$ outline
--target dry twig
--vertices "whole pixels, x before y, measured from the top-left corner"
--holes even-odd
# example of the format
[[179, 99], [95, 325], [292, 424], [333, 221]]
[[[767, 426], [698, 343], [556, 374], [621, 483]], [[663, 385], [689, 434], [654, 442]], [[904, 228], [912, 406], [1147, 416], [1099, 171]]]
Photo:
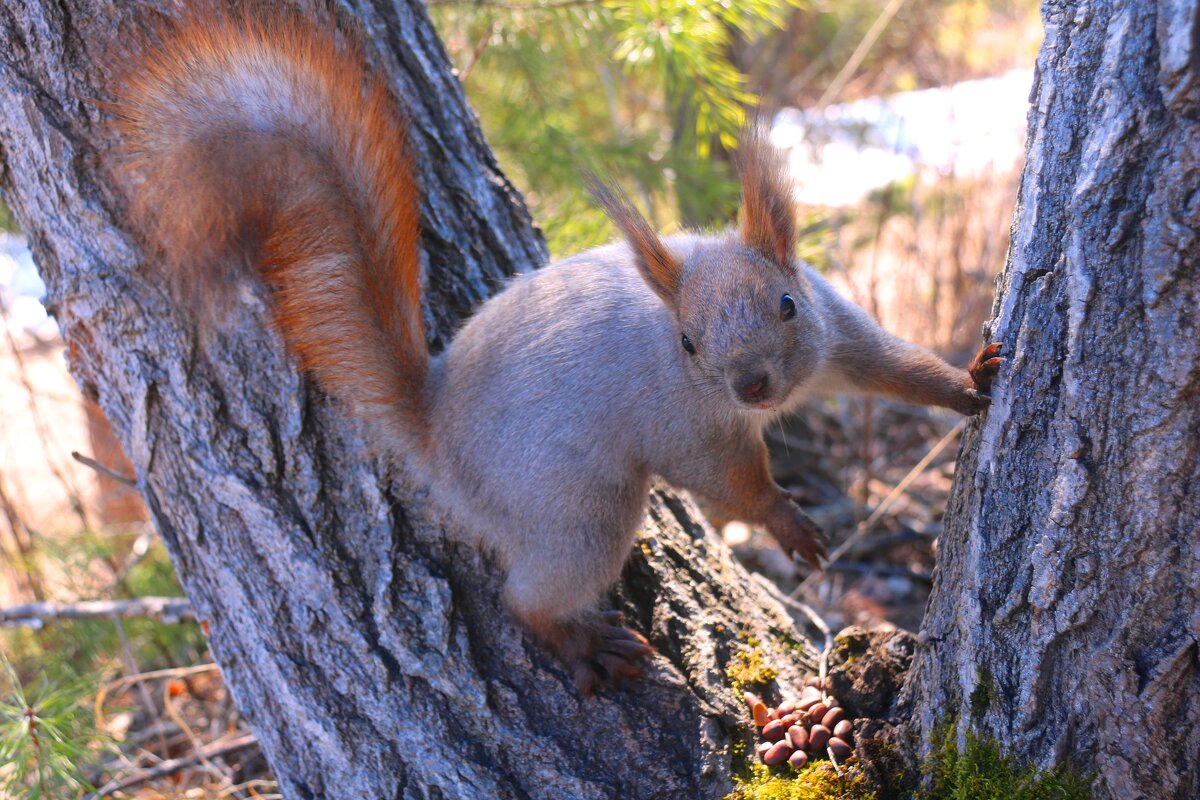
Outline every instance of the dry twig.
[[[850, 536], [829, 554], [827, 561], [832, 564], [874, 528], [876, 524], [887, 512], [895, 501], [903, 495], [912, 482], [924, 472], [932, 462], [958, 435], [965, 425], [965, 421], [961, 420], [940, 439], [885, 498], [866, 520], [862, 522]], [[823, 572], [815, 572], [799, 584], [790, 596], [793, 600], [806, 591], [823, 576]]]
[[11, 560], [8, 565], [14, 576], [14, 583], [24, 582], [35, 600], [42, 601], [46, 595], [41, 577], [33, 562], [34, 533], [18, 510], [17, 506], [5, 491], [4, 484], [5, 474], [0, 470], [0, 511], [8, 525], [13, 545], [20, 558]]
[[100, 725], [103, 721], [103, 707], [108, 694], [119, 691], [132, 685], [152, 680], [182, 678], [219, 670], [216, 663], [208, 663], [186, 667], [163, 669], [133, 674], [114, 680], [100, 689], [95, 700], [95, 717]]
[[84, 800], [97, 800], [141, 785], [147, 782], [168, 776], [208, 760], [222, 757], [258, 745], [257, 740], [253, 734], [246, 733], [230, 739], [219, 740], [203, 747], [190, 755], [161, 762], [154, 767], [137, 772], [118, 781], [110, 781], [95, 792], [85, 796]]
[[824, 619], [809, 605], [782, 593], [773, 581], [759, 573], [753, 573], [752, 578], [769, 594], [778, 601], [788, 607], [799, 611], [804, 614], [823, 635], [823, 644], [818, 663], [818, 674], [823, 687], [828, 668], [828, 659], [832, 649], [833, 641], [831, 629]]
[[[200, 741], [172, 701], [172, 690], [171, 683], [163, 684], [163, 694], [162, 701], [164, 710], [186, 736], [193, 750], [198, 757], [201, 765], [212, 774], [232, 785], [232, 776], [215, 765], [204, 755], [204, 751]], [[139, 687], [144, 687], [144, 683], [139, 683]]]
[[892, 19], [907, 0], [891, 0], [883, 10], [839, 72], [830, 83], [822, 96], [816, 104], [816, 108], [822, 108], [835, 100], [869, 52]]
[[72, 458], [79, 463], [92, 469], [97, 472], [122, 484], [132, 487], [136, 487], [137, 483], [135, 479], [118, 472], [91, 458], [82, 454], [77, 451], [71, 451]]

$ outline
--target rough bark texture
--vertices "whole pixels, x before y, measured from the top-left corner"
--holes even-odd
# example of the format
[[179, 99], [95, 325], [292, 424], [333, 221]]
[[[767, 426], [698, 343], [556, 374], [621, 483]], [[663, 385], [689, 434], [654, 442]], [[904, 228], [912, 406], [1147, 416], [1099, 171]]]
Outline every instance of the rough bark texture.
[[[746, 714], [727, 684], [724, 665], [746, 637], [754, 637], [785, 679], [795, 679], [812, 652], [794, 647], [790, 619], [755, 587], [685, 502], [658, 492], [620, 589], [618, 602], [660, 650], [643, 683], [583, 701], [557, 663], [517, 632], [499, 606], [497, 573], [482, 554], [446, 543], [419, 490], [369, 457], [356, 427], [301, 379], [267, 327], [264, 303], [249, 298], [216, 336], [199, 339], [121, 224], [123, 207], [102, 159], [112, 143], [96, 99], [109, 79], [110, 45], [154, 7], [107, 0], [6, 1], [0, 8], [0, 188], [30, 237], [81, 386], [103, 406], [137, 471], [139, 484], [199, 616], [209, 621], [212, 649], [290, 798], [718, 798], [730, 787], [730, 741], [745, 735]], [[336, 7], [344, 23], [357, 18], [369, 37], [371, 56], [409, 108], [425, 192], [423, 243], [428, 260], [427, 313], [433, 344], [505, 277], [538, 264], [545, 251], [516, 193], [497, 170], [421, 4], [415, 0], [345, 0]]]
[[938, 574], [908, 692], [915, 732], [925, 735], [950, 716], [996, 737], [1013, 753], [1043, 764], [1067, 761], [1095, 775], [1095, 797], [1200, 797], [1200, 383], [1200, 9], [1194, 0], [1045, 3], [1046, 34], [1033, 91], [1028, 152], [1009, 257], [987, 339], [1007, 342], [1011, 357], [988, 415], [973, 425], [965, 443], [939, 554]]

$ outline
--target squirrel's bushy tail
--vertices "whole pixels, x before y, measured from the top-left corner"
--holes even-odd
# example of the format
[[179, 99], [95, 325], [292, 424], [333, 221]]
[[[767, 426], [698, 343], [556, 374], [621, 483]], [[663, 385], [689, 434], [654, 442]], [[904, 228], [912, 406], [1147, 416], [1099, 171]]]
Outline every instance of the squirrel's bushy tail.
[[252, 263], [271, 292], [276, 319], [287, 344], [324, 390], [404, 443], [423, 443], [426, 419], [424, 393], [428, 359], [420, 307], [419, 244], [419, 193], [405, 145], [405, 125], [381, 80], [368, 75], [359, 50], [327, 23], [296, 14], [263, 16], [219, 11], [214, 4], [151, 33], [131, 60], [114, 106], [131, 176], [134, 218], [162, 248], [184, 288], [217, 289], [233, 280], [239, 264]]

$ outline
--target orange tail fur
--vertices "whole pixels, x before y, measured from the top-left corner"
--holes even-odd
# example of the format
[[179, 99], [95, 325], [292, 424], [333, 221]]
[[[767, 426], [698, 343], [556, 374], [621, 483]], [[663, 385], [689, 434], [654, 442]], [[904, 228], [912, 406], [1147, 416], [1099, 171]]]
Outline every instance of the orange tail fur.
[[133, 219], [163, 247], [180, 283], [203, 289], [229, 283], [237, 264], [252, 263], [272, 293], [276, 320], [288, 346], [324, 390], [404, 444], [423, 443], [426, 416], [424, 396], [428, 359], [420, 308], [419, 193], [405, 145], [405, 125], [383, 82], [368, 75], [358, 49], [329, 24], [299, 15], [265, 17], [218, 11], [214, 5], [156, 32], [133, 59], [114, 108], [127, 153], [124, 165], [134, 174]]

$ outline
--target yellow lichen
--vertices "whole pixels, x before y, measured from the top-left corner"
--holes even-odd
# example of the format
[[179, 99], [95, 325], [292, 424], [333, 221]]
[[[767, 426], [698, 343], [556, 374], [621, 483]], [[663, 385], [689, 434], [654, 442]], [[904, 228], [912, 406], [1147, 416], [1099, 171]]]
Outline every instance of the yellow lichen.
[[725, 800], [875, 800], [875, 794], [869, 788], [864, 778], [854, 771], [846, 771], [840, 776], [828, 762], [818, 762], [795, 774], [785, 767], [773, 769], [761, 764], [749, 764], [748, 774], [738, 778], [735, 791], [726, 796]]
[[778, 670], [768, 664], [761, 649], [755, 645], [734, 654], [726, 669], [726, 675], [735, 690], [740, 691], [748, 686], [759, 686], [767, 684], [774, 680], [778, 674]]

